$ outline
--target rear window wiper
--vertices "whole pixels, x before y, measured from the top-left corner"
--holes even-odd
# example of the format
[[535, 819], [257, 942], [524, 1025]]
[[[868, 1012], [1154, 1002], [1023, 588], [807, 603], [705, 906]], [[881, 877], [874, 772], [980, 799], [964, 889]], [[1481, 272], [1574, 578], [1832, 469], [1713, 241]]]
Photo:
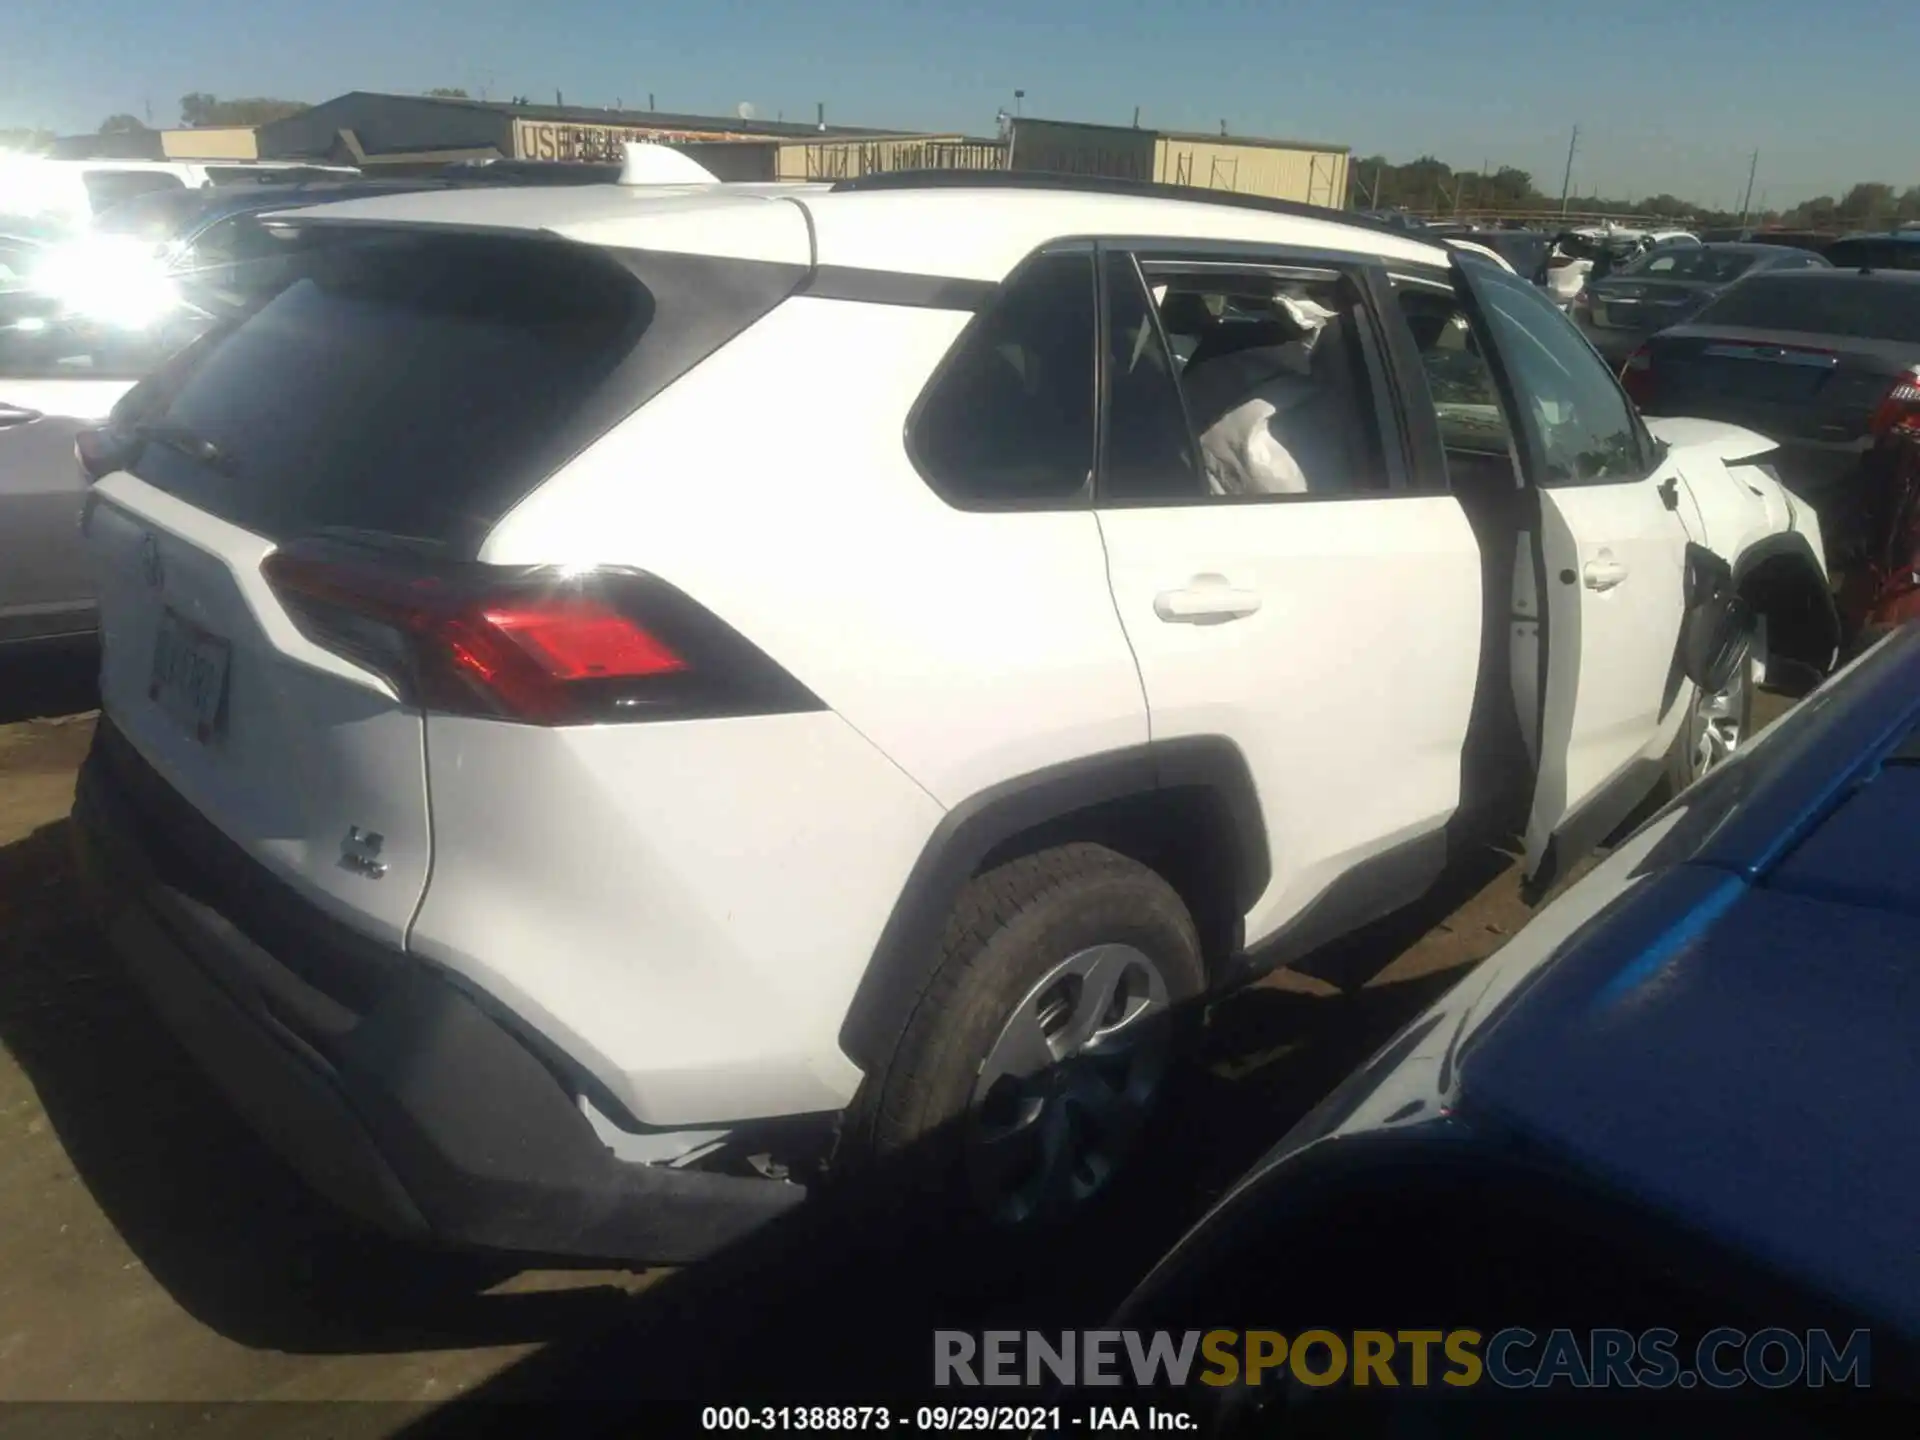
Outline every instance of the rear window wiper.
[[216, 471], [230, 476], [237, 473], [232, 457], [214, 443], [190, 428], [176, 422], [161, 420], [149, 420], [135, 423], [130, 429], [131, 435], [138, 440], [158, 444], [196, 461]]

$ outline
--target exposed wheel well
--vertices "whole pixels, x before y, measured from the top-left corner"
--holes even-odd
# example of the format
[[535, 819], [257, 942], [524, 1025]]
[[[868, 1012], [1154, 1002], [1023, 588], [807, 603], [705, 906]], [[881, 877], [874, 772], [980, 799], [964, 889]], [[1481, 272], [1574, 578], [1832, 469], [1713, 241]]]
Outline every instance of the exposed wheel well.
[[1102, 803], [1055, 818], [1002, 840], [986, 853], [975, 872], [980, 873], [1018, 857], [1074, 841], [1096, 842], [1132, 859], [1161, 875], [1178, 893], [1192, 915], [1211, 979], [1218, 979], [1243, 944], [1242, 915], [1235, 893], [1235, 877], [1241, 873], [1238, 836], [1227, 804], [1216, 790], [1194, 786], [1159, 789]]
[[1840, 627], [1831, 595], [1807, 553], [1783, 548], [1763, 556], [1741, 570], [1736, 581], [1739, 594], [1765, 622], [1771, 687], [1802, 693], [1820, 682], [1831, 670], [1841, 642]]

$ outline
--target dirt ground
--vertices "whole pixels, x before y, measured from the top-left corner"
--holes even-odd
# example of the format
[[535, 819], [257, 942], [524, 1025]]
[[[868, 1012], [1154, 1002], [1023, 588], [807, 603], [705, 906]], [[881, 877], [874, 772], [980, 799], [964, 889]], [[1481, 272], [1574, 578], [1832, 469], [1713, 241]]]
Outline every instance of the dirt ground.
[[[19, 718], [89, 704], [84, 671], [1, 677], [0, 749], [0, 1400], [378, 1400], [435, 1403], [458, 1395], [540, 1348], [589, 1342], [648, 1302], [659, 1275], [619, 1270], [523, 1269], [508, 1261], [426, 1253], [373, 1236], [311, 1197], [242, 1127], [151, 1020], [98, 942], [71, 872], [65, 829], [75, 770], [91, 737], [92, 717]], [[1169, 1159], [1152, 1198], [1122, 1229], [1124, 1254], [1105, 1256], [1101, 1285], [1087, 1289], [1084, 1268], [1070, 1272], [1085, 1305], [1110, 1305], [1192, 1218], [1303, 1111], [1417, 1010], [1516, 932], [1528, 918], [1512, 868], [1496, 862], [1420, 910], [1317, 957], [1313, 968], [1341, 985], [1290, 970], [1221, 1008], [1182, 1128], [1187, 1154]], [[718, 1284], [704, 1304], [751, 1309], [757, 1300]], [[912, 1284], [912, 1263], [887, 1262], [894, 1300]], [[756, 1276], [759, 1294], [778, 1293], [779, 1275]]]

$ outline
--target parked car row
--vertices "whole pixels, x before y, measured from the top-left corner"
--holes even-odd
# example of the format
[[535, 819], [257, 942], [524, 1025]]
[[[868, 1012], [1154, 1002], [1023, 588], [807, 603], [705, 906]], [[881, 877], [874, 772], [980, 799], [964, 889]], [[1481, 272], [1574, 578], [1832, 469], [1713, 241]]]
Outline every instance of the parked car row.
[[[1024, 1233], [1075, 1217], [1139, 1156], [1190, 1022], [1211, 999], [1420, 895], [1454, 863], [1512, 835], [1544, 888], [1650, 797], [1712, 773], [1747, 742], [1755, 680], [1787, 660], [1824, 674], [1839, 644], [1817, 522], [1766, 470], [1770, 441], [1725, 423], [1647, 419], [1539, 286], [1468, 250], [1311, 208], [1089, 179], [940, 172], [817, 185], [384, 193], [284, 212], [265, 226], [294, 259], [289, 283], [171, 358], [81, 438], [85, 534], [101, 601], [103, 716], [77, 792], [76, 827], [109, 934], [164, 1020], [248, 1120], [321, 1192], [395, 1232], [475, 1246], [672, 1261], [700, 1256], [827, 1186], [892, 1175], [965, 1223]], [[782, 443], [776, 467], [730, 458], [743, 416]]]

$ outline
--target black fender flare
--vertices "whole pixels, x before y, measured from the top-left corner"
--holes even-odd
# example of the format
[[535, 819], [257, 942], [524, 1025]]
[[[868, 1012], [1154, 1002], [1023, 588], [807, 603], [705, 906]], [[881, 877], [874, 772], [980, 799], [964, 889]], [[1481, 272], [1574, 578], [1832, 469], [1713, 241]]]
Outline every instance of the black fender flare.
[[1194, 736], [1149, 743], [1079, 758], [1001, 782], [949, 810], [927, 841], [902, 888], [842, 1022], [838, 1037], [843, 1053], [869, 1073], [887, 1062], [940, 958], [942, 932], [955, 900], [992, 852], [1028, 832], [1098, 806], [1173, 790], [1202, 790], [1218, 800], [1233, 836], [1232, 891], [1243, 914], [1265, 889], [1272, 875], [1266, 825], [1252, 773], [1238, 745], [1222, 736]]
[[1824, 669], [1829, 669], [1842, 641], [1842, 623], [1830, 587], [1823, 582], [1826, 573], [1807, 538], [1796, 530], [1767, 535], [1745, 548], [1732, 567], [1734, 587], [1737, 593], [1754, 571], [1761, 565], [1772, 560], [1790, 559], [1804, 566], [1811, 589], [1819, 598], [1819, 605], [1834, 652]]

